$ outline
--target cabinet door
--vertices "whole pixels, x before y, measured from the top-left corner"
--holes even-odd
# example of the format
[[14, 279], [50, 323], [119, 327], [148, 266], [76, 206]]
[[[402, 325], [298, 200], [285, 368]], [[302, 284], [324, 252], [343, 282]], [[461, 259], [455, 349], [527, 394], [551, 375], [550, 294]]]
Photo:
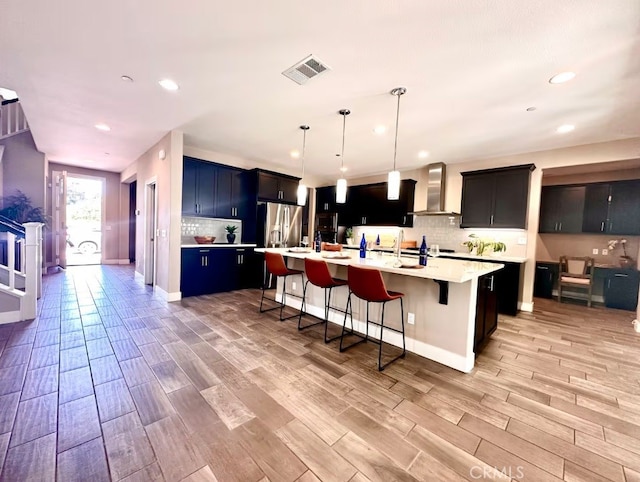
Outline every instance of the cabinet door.
[[362, 192], [363, 197], [360, 204], [361, 212], [365, 216], [364, 224], [369, 225], [392, 225], [398, 216], [400, 201], [387, 201], [387, 189], [386, 184], [375, 184], [373, 185], [367, 185]]
[[568, 186], [563, 187], [558, 190], [559, 195], [557, 201], [557, 209], [559, 216], [557, 231], [565, 233], [581, 233], [582, 231], [586, 186]]
[[537, 297], [551, 299], [553, 290], [554, 280], [554, 274], [551, 266], [548, 264], [537, 263], [536, 267], [534, 283], [534, 297]]
[[246, 203], [244, 200], [244, 194], [243, 190], [244, 184], [244, 177], [242, 172], [234, 170], [231, 179], [231, 216], [234, 218], [246, 218]]
[[330, 186], [326, 187], [316, 188], [316, 213], [325, 213], [336, 212], [336, 190], [335, 186]]
[[609, 270], [608, 276], [605, 282], [604, 294], [605, 306], [613, 308], [635, 311], [637, 306], [639, 282], [638, 277], [638, 272], [634, 270]]
[[200, 216], [211, 217], [215, 217], [215, 194], [216, 184], [215, 180], [216, 176], [216, 169], [214, 164], [204, 162], [199, 164], [197, 182], [197, 202], [198, 206], [197, 213]]
[[299, 183], [298, 180], [282, 177], [279, 180], [280, 200], [283, 202], [290, 203], [294, 204], [297, 203], [297, 191]]
[[236, 255], [236, 249], [230, 248], [216, 248], [212, 250], [210, 267], [211, 265], [212, 293], [231, 291], [237, 289], [238, 279], [238, 267]]
[[589, 184], [586, 186], [585, 197], [584, 212], [582, 230], [584, 232], [601, 233], [606, 231], [607, 227], [607, 222], [609, 202], [609, 197], [610, 185], [606, 184]]
[[494, 280], [494, 275], [488, 275], [478, 279], [477, 306], [474, 339], [474, 351], [476, 355], [480, 352], [482, 348], [488, 341], [491, 334], [496, 330], [497, 326], [498, 313], [497, 306], [498, 306]]
[[401, 180], [400, 205], [400, 210], [398, 214], [398, 217], [394, 224], [404, 227], [413, 227], [414, 216], [407, 213], [414, 211], [415, 195], [415, 181], [411, 180]]
[[495, 176], [492, 174], [465, 175], [463, 181], [462, 206], [462, 214], [461, 227], [491, 227], [493, 198], [495, 182]]
[[560, 195], [560, 189], [554, 185], [549, 187], [543, 187], [541, 193], [540, 221], [539, 226], [539, 233], [551, 233], [557, 231], [558, 223], [558, 210]]
[[197, 215], [197, 181], [198, 167], [199, 163], [194, 161], [185, 160], [183, 170], [182, 208], [182, 215]]
[[258, 174], [258, 198], [262, 200], [269, 201], [280, 201], [279, 177], [268, 173], [260, 172]]
[[608, 216], [608, 222], [607, 231], [612, 234], [629, 235], [636, 235], [640, 234], [640, 181], [620, 181], [611, 183], [611, 195]]
[[526, 228], [527, 219], [528, 196], [530, 169], [515, 169], [517, 170], [501, 172], [495, 174], [495, 180], [492, 212], [492, 216], [490, 222], [491, 227], [498, 228]]
[[194, 296], [211, 293], [213, 288], [213, 281], [210, 268], [211, 264], [210, 249], [187, 248], [182, 250], [181, 277], [181, 289], [183, 296]]
[[232, 180], [234, 172], [233, 170], [224, 168], [218, 168], [216, 178], [216, 194], [215, 199], [216, 203], [215, 211], [217, 217], [230, 218], [233, 216], [232, 205]]

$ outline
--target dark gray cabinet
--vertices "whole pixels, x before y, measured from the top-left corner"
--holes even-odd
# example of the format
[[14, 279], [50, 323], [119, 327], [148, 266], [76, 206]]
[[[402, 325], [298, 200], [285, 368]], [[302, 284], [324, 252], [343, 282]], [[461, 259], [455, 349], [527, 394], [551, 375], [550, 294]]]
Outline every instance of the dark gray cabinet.
[[477, 356], [489, 340], [490, 335], [497, 329], [498, 313], [498, 297], [496, 292], [495, 277], [494, 273], [478, 278], [477, 304], [474, 339], [474, 351]]
[[260, 170], [257, 170], [257, 194], [258, 200], [293, 204], [297, 203], [297, 190], [299, 183], [299, 178], [279, 174]]
[[316, 213], [333, 213], [337, 212], [338, 208], [336, 201], [336, 186], [328, 186], [326, 187], [321, 187], [316, 189]]
[[217, 217], [226, 218], [243, 218], [245, 214], [245, 209], [246, 203], [243, 197], [243, 183], [242, 171], [237, 169], [222, 167], [217, 167], [216, 183], [215, 212]]
[[336, 209], [338, 213], [338, 224], [342, 226], [352, 226], [369, 225], [413, 227], [413, 216], [407, 213], [414, 211], [414, 201], [416, 180], [405, 179], [401, 181], [400, 198], [392, 201], [387, 199], [387, 183], [379, 183], [351, 186], [347, 192], [347, 199], [345, 205], [337, 205]]
[[618, 181], [607, 183], [595, 183], [586, 185], [586, 191], [582, 232], [595, 233], [603, 233], [621, 235], [640, 235], [640, 181], [635, 179], [630, 181]]
[[526, 228], [530, 173], [535, 168], [534, 164], [525, 165], [462, 173], [463, 179], [461, 228]]
[[558, 278], [558, 263], [551, 263], [537, 262], [534, 281], [534, 297], [553, 299], [553, 290]]
[[544, 233], [578, 233], [582, 232], [583, 220], [583, 215], [585, 203], [586, 186], [546, 186], [542, 188], [541, 199], [539, 232]]
[[604, 298], [605, 306], [612, 308], [635, 311], [638, 303], [638, 294], [640, 278], [640, 273], [634, 269], [607, 269], [604, 287]]
[[183, 187], [182, 210], [183, 215], [188, 215], [208, 217], [215, 217], [215, 211], [216, 168], [214, 164], [208, 162], [204, 162], [189, 158], [185, 158], [183, 169]]

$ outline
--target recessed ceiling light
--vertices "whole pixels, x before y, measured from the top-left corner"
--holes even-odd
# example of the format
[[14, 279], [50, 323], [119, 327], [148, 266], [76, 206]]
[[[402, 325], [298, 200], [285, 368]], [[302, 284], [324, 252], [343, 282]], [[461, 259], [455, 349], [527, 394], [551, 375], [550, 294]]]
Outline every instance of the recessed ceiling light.
[[553, 76], [553, 77], [549, 79], [549, 83], [554, 84], [558, 84], [566, 82], [571, 80], [577, 75], [573, 72], [563, 72]]
[[557, 128], [557, 132], [560, 133], [567, 133], [572, 131], [576, 128], [575, 127], [574, 125], [566, 124], [565, 125], [561, 125], [561, 126]]
[[381, 135], [385, 133], [386, 131], [386, 126], [382, 125], [378, 125], [380, 126], [376, 126], [373, 130], [375, 134]]
[[121, 78], [122, 81], [129, 82], [133, 82], [133, 78], [129, 76], [126, 75], [122, 75]]
[[111, 154], [108, 152], [103, 153], [108, 156]]
[[159, 81], [159, 85], [163, 87], [165, 89], [171, 91], [175, 91], [179, 89], [179, 87], [176, 82], [170, 79], [164, 79]]
[[290, 151], [290, 156], [295, 159], [296, 159], [300, 157], [300, 152], [297, 150], [294, 150]]
[[526, 111], [531, 112], [536, 110], [537, 108], [534, 106], [530, 107], [529, 106], [526, 110]]
[[423, 150], [418, 153], [418, 157], [422, 159], [429, 157], [429, 152]]
[[95, 125], [95, 127], [96, 129], [107, 132], [111, 130], [111, 129], [107, 124], [103, 123], [99, 123]]

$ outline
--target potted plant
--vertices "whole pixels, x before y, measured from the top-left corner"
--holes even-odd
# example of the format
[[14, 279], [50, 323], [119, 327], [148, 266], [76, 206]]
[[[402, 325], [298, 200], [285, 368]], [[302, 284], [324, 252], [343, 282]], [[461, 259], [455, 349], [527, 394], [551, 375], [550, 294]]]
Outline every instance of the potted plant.
[[506, 249], [506, 244], [502, 242], [491, 239], [483, 239], [474, 234], [469, 235], [470, 240], [463, 242], [462, 245], [467, 247], [470, 254], [475, 248], [477, 256], [494, 253], [496, 254], [503, 253]]
[[227, 239], [228, 243], [233, 244], [235, 241], [236, 236], [235, 232], [239, 226], [235, 225], [228, 225], [224, 228], [227, 232]]
[[354, 245], [353, 230], [351, 227], [347, 227], [345, 231], [345, 238], [348, 245]]

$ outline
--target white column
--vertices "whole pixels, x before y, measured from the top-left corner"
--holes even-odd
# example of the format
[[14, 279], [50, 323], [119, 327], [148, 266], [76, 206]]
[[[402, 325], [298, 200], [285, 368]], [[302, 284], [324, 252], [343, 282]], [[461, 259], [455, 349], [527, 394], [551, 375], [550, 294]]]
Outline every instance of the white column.
[[23, 320], [34, 319], [37, 313], [37, 301], [39, 279], [41, 278], [41, 268], [40, 270], [41, 256], [40, 237], [42, 223], [23, 223], [26, 232], [25, 239], [26, 250], [25, 283], [25, 296], [23, 297], [21, 309], [21, 316]]

